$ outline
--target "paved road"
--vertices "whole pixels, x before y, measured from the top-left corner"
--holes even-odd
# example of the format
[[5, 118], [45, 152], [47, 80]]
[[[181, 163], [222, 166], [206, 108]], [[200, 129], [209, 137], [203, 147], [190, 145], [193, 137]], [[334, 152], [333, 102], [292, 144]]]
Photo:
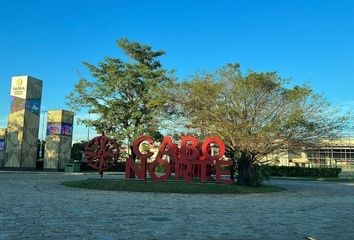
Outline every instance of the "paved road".
[[241, 195], [192, 195], [170, 194], [114, 192], [68, 188], [59, 184], [64, 180], [89, 178], [86, 176], [76, 176], [60, 174], [15, 174], [1, 173], [0, 178], [0, 240], [9, 239], [209, 239], [304, 239], [308, 236], [318, 239], [354, 239], [354, 183], [342, 183], [274, 180], [270, 184], [287, 187], [287, 191], [276, 193]]

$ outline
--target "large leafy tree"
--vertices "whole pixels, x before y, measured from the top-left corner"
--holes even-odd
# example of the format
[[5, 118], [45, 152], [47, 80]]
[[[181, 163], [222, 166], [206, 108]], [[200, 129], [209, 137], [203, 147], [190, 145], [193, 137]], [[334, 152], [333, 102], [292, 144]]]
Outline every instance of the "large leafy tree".
[[136, 136], [143, 134], [149, 134], [156, 135], [159, 128], [159, 118], [163, 115], [166, 105], [166, 98], [164, 89], [173, 81], [168, 72], [162, 68], [159, 57], [163, 55], [164, 51], [153, 51], [150, 46], [144, 45], [137, 42], [132, 42], [126, 39], [121, 39], [117, 41], [118, 47], [122, 49], [128, 58], [126, 61], [118, 58], [107, 57], [96, 66], [85, 61], [84, 64], [90, 72], [93, 77], [88, 79], [82, 77], [76, 85], [74, 91], [68, 95], [69, 105], [76, 111], [83, 109], [88, 109], [89, 113], [96, 117], [89, 119], [80, 119], [81, 123], [94, 128], [98, 132], [103, 132], [107, 135], [112, 136], [120, 140], [127, 140], [130, 144]]
[[347, 125], [348, 121], [348, 115], [342, 115], [319, 95], [315, 94], [309, 86], [299, 86], [287, 87], [287, 81], [281, 78], [274, 72], [257, 73], [252, 71], [245, 74], [241, 73], [239, 64], [229, 64], [214, 73], [203, 73], [195, 75], [190, 81], [180, 83], [174, 97], [188, 122], [187, 128], [199, 130], [200, 136], [217, 135], [223, 139], [228, 148], [229, 154], [237, 159], [238, 167], [238, 183], [245, 185], [252, 185], [257, 171], [256, 165], [268, 162], [264, 156], [283, 150], [303, 146], [326, 139], [331, 139], [338, 136]]

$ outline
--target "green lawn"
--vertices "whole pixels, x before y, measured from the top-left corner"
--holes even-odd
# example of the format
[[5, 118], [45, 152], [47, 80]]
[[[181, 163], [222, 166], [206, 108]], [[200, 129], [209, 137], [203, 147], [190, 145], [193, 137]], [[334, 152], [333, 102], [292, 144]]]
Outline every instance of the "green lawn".
[[259, 193], [278, 192], [286, 189], [280, 187], [267, 185], [263, 185], [259, 187], [249, 187], [234, 185], [228, 185], [212, 183], [188, 183], [177, 181], [157, 182], [145, 181], [123, 180], [113, 180], [91, 179], [86, 180], [68, 181], [62, 183], [64, 186], [82, 188], [115, 191], [147, 192], [173, 193], [192, 194], [199, 194], [203, 193], [210, 194], [242, 194]]
[[337, 182], [354, 182], [354, 178], [327, 178], [309, 177], [270, 177], [270, 179], [277, 180], [292, 180], [309, 181], [320, 181]]

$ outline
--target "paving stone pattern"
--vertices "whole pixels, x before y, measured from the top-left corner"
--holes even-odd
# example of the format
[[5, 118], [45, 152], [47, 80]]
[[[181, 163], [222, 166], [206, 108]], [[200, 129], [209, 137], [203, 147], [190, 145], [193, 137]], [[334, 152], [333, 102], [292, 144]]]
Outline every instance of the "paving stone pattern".
[[[191, 195], [175, 194], [114, 192], [68, 188], [60, 184], [63, 180], [85, 179], [97, 176], [57, 174], [34, 174], [0, 173], [0, 240], [15, 239], [198, 239], [302, 239], [309, 236], [318, 239], [354, 239], [354, 183], [340, 183], [324, 182], [272, 180], [270, 184], [286, 187], [287, 191], [275, 193], [240, 195], [219, 195], [195, 194]], [[122, 176], [113, 175], [105, 177], [118, 178]]]

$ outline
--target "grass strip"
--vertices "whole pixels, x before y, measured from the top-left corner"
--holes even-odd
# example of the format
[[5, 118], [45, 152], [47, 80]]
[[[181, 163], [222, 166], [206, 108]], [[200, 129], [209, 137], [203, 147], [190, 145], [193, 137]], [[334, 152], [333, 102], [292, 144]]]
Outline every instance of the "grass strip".
[[212, 183], [186, 183], [182, 181], [155, 182], [149, 181], [118, 180], [117, 180], [88, 179], [84, 180], [67, 181], [62, 183], [64, 186], [91, 189], [114, 191], [146, 192], [167, 193], [194, 194], [241, 194], [262, 193], [277, 192], [285, 190], [285, 188], [268, 185], [263, 185], [259, 187], [251, 187], [235, 185], [228, 185]]
[[270, 177], [270, 179], [275, 180], [291, 180], [308, 181], [318, 181], [335, 182], [354, 182], [354, 178], [327, 178], [309, 177]]

